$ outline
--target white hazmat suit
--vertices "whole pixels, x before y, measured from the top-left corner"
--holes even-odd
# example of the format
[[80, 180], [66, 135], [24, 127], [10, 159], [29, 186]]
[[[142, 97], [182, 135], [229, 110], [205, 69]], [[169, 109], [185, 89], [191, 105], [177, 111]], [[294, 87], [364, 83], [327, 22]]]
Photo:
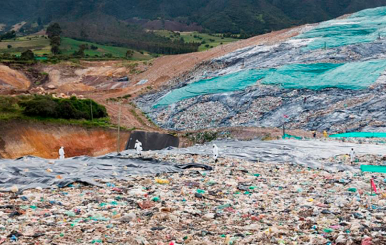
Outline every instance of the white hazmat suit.
[[59, 150], [59, 159], [65, 159], [65, 154], [63, 145]]
[[350, 160], [352, 164], [355, 160], [355, 152], [353, 148], [352, 148], [350, 152]]
[[134, 147], [134, 149], [136, 149], [137, 154], [140, 155], [141, 155], [142, 151], [142, 143], [138, 140], [137, 139]]
[[213, 158], [215, 161], [216, 162], [217, 162], [219, 153], [219, 150], [216, 144], [213, 144]]

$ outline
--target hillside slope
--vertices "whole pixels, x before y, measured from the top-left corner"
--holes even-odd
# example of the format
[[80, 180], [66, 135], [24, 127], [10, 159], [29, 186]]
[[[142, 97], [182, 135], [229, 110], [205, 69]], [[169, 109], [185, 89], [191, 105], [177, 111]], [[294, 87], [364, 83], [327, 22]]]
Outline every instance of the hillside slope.
[[[0, 23], [16, 23], [24, 20], [35, 21], [39, 19], [46, 24], [52, 20], [73, 21], [88, 15], [91, 17], [108, 15], [121, 20], [126, 20], [135, 18], [145, 20], [171, 20], [189, 25], [195, 23], [212, 32], [225, 32], [240, 33], [241, 31], [252, 34], [259, 34], [306, 23], [312, 23], [334, 18], [347, 13], [351, 13], [362, 9], [381, 6], [386, 4], [386, 0], [343, 0], [339, 1], [333, 0], [313, 0], [309, 1], [299, 0], [188, 0], [181, 1], [177, 0], [97, 0], [93, 1], [81, 0], [32, 0], [2, 0], [0, 4]], [[89, 24], [94, 24], [90, 20]]]
[[284, 123], [287, 128], [309, 130], [327, 130], [331, 132], [360, 131], [386, 131], [386, 113], [384, 105], [386, 86], [386, 38], [382, 37], [382, 32], [386, 22], [386, 7], [362, 11], [346, 17], [310, 26], [300, 27], [285, 31], [289, 38], [291, 33], [294, 37], [262, 45], [255, 45], [235, 51], [209, 62], [170, 82], [168, 87], [164, 87], [160, 91], [147, 94], [137, 99], [137, 103], [145, 112], [149, 113], [154, 121], [164, 128], [176, 130], [195, 130], [222, 127], [282, 127]]

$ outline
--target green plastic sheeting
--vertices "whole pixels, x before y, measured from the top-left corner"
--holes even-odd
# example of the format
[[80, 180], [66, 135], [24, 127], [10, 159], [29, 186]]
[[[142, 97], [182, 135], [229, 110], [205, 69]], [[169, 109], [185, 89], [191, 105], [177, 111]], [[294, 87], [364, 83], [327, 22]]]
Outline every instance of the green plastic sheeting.
[[279, 85], [284, 88], [293, 89], [321, 89], [331, 87], [346, 89], [365, 89], [376, 81], [386, 68], [386, 60], [374, 60], [376, 61], [357, 62], [342, 64], [321, 63], [311, 64], [302, 64], [286, 65], [279, 68], [268, 76], [262, 81], [262, 84], [273, 85]]
[[154, 107], [166, 106], [180, 101], [186, 99], [201, 95], [213, 94], [218, 93], [231, 92], [244, 89], [245, 88], [256, 83], [259, 80], [265, 77], [270, 71], [270, 69], [263, 70], [248, 70], [209, 79], [201, 80], [178, 89], [176, 89], [165, 95]]
[[369, 42], [375, 41], [380, 35], [385, 35], [386, 25], [386, 7], [379, 7], [379, 8], [363, 10], [354, 14], [347, 18], [328, 21], [320, 24], [314, 29], [296, 37], [298, 39], [315, 39], [303, 50], [311, 50], [323, 48], [338, 47], [353, 44]]
[[378, 132], [373, 132], [375, 133], [369, 132], [349, 132], [351, 133], [347, 133], [331, 135], [328, 137], [333, 138], [386, 138], [386, 133]]
[[281, 138], [286, 139], [286, 138], [290, 139], [294, 139], [301, 140], [302, 138], [297, 136], [286, 134]]
[[201, 95], [229, 92], [244, 89], [249, 86], [255, 84], [258, 80], [262, 80], [262, 84], [269, 85], [277, 85], [289, 89], [321, 89], [331, 87], [346, 89], [365, 89], [376, 81], [386, 68], [386, 60], [374, 60], [376, 61], [355, 62], [343, 64], [320, 63], [312, 64], [295, 64], [287, 65], [274, 69], [247, 70], [209, 79], [199, 81], [178, 89], [174, 90], [162, 97], [154, 107], [160, 107], [170, 105], [179, 101]]
[[371, 172], [382, 173], [386, 173], [386, 166], [382, 166], [368, 165], [361, 165], [360, 168], [362, 172]]

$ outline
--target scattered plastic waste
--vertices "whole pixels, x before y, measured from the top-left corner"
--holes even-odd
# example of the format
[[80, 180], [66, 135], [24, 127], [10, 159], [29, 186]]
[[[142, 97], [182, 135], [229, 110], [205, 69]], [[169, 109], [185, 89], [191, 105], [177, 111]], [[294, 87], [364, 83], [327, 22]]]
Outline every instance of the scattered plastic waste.
[[[243, 159], [236, 151], [232, 157], [226, 153], [227, 147], [219, 143], [225, 154], [220, 158], [214, 171], [199, 168], [203, 164], [214, 165], [211, 150], [180, 154], [173, 151], [147, 153], [154, 159], [161, 162], [172, 162], [187, 166], [194, 160], [195, 165], [180, 171], [140, 175], [130, 175], [123, 179], [115, 178], [110, 175], [93, 179], [98, 185], [91, 185], [81, 181], [72, 183], [59, 188], [34, 188], [0, 193], [0, 241], [7, 243], [29, 244], [31, 240], [40, 244], [175, 244], [313, 244], [386, 244], [386, 220], [383, 212], [386, 208], [385, 176], [381, 173], [361, 173], [358, 164], [357, 169], [350, 168], [344, 171], [332, 171], [293, 164], [293, 162], [278, 162], [273, 158], [262, 158], [260, 162]], [[360, 163], [366, 164], [376, 158], [362, 155], [360, 148], [356, 146]], [[378, 194], [372, 194], [371, 178], [377, 186]], [[282, 151], [289, 151], [290, 140], [286, 140], [286, 147]], [[41, 171], [46, 172], [46, 164], [41, 164]], [[242, 142], [238, 142], [241, 148], [245, 149]], [[30, 172], [36, 172], [35, 166]], [[130, 231], [130, 235], [121, 236]], [[347, 162], [339, 165], [351, 164]]]
[[165, 179], [155, 178], [156, 183], [161, 184], [168, 184], [171, 182], [169, 180]]

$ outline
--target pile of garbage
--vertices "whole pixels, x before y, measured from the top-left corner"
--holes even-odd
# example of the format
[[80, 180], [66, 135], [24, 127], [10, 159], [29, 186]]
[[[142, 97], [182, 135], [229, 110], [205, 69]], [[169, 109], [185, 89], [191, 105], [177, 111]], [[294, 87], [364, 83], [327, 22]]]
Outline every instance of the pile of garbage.
[[[284, 123], [288, 129], [326, 130], [330, 133], [357, 132], [386, 132], [386, 113], [384, 105], [386, 86], [386, 39], [381, 34], [386, 16], [386, 7], [361, 11], [347, 18], [341, 18], [305, 28], [303, 33], [291, 39], [276, 43], [246, 47], [210, 61], [175, 80], [174, 84], [141, 96], [134, 102], [161, 127], [173, 130], [195, 130], [218, 127], [222, 128], [238, 126], [255, 127], [281, 127]], [[368, 32], [357, 32], [358, 26], [366, 26]]]
[[[200, 168], [187, 169], [176, 173], [161, 173], [138, 176], [128, 176], [122, 181], [113, 176], [96, 179], [98, 186], [75, 182], [63, 188], [54, 187], [49, 189], [35, 188], [22, 191], [13, 188], [10, 192], [0, 193], [0, 244], [8, 244], [12, 242], [19, 244], [154, 244], [161, 245], [184, 244], [361, 244], [386, 244], [386, 180], [383, 174], [354, 173], [349, 171], [331, 172], [287, 163], [255, 162], [227, 156], [221, 157], [221, 150], [217, 164], [208, 154], [148, 153], [144, 154], [159, 161], [185, 165], [190, 163], [211, 165], [215, 169], [211, 171]], [[377, 187], [377, 195], [370, 184], [371, 178]]]

